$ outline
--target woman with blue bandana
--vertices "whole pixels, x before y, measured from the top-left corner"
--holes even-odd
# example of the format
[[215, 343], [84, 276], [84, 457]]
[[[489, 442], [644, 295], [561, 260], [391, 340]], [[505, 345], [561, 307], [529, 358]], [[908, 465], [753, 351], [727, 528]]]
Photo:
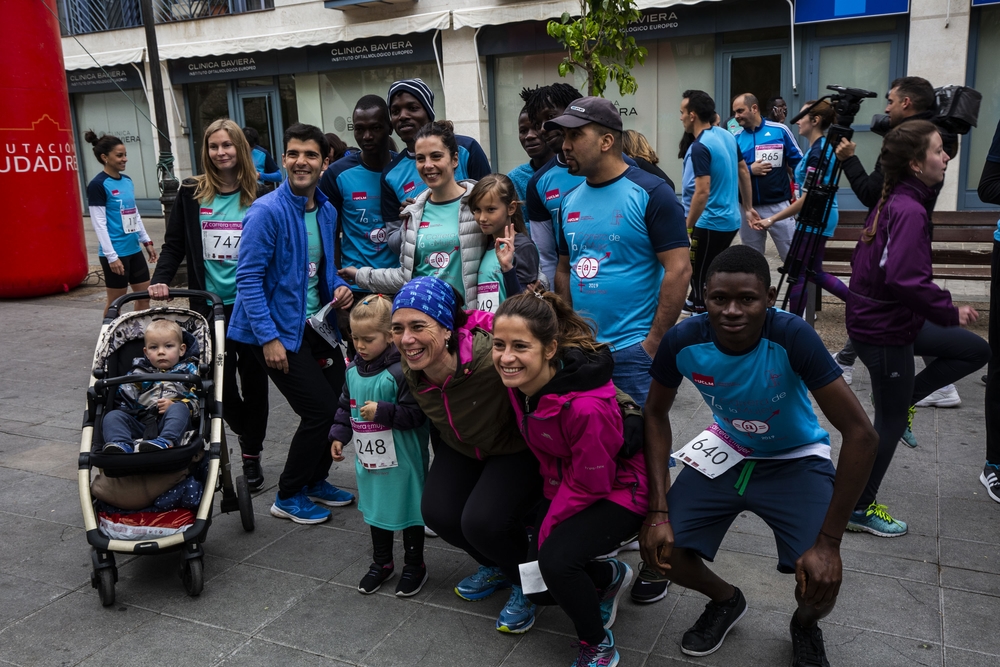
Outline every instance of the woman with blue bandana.
[[497, 620], [496, 629], [502, 632], [523, 633], [534, 623], [534, 605], [523, 595], [517, 566], [527, 558], [528, 538], [522, 519], [541, 499], [541, 481], [538, 462], [521, 437], [505, 387], [492, 361], [492, 314], [479, 311], [463, 312], [456, 292], [447, 282], [426, 275], [409, 281], [398, 292], [393, 303], [392, 326], [393, 340], [400, 352], [403, 374], [415, 399], [431, 423], [435, 457], [427, 476], [420, 510], [427, 526], [450, 544], [462, 548], [480, 564], [479, 571], [459, 582], [454, 591], [465, 600], [482, 600], [503, 588], [513, 588], [510, 598]]

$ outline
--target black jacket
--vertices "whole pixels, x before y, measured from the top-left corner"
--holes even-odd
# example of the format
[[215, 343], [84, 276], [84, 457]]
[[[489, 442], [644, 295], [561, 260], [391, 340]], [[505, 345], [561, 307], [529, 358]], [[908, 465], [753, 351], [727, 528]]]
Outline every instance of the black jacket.
[[[165, 229], [164, 240], [151, 280], [151, 284], [168, 284], [174, 277], [181, 262], [186, 259], [189, 289], [202, 290], [206, 288], [200, 218], [200, 202], [193, 196], [198, 182], [192, 178], [184, 180], [178, 191], [177, 197]], [[208, 307], [192, 303], [191, 308], [207, 316], [212, 312]]]
[[[884, 176], [881, 167], [880, 159], [877, 160], [873, 170], [870, 174], [866, 172], [856, 155], [849, 158], [842, 163], [844, 173], [848, 178], [852, 190], [864, 206], [870, 210], [876, 206], [881, 198]], [[939, 128], [946, 151], [950, 158], [954, 157], [957, 152], [957, 138], [955, 134], [943, 128]], [[937, 197], [944, 183], [933, 187], [934, 194], [927, 202], [926, 209], [930, 217], [935, 205]], [[934, 113], [928, 111], [906, 118], [902, 122], [913, 120], [932, 120]]]

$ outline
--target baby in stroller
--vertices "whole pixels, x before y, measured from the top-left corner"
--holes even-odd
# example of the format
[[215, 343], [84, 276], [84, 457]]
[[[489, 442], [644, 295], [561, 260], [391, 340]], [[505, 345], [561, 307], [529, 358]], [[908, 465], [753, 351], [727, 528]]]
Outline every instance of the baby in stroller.
[[[120, 385], [116, 395], [117, 409], [107, 412], [101, 422], [105, 443], [103, 453], [122, 453], [149, 452], [172, 448], [179, 442], [197, 414], [198, 403], [193, 387], [173, 380], [136, 382]], [[198, 374], [198, 361], [194, 356], [185, 358], [187, 350], [182, 329], [176, 322], [164, 319], [151, 321], [144, 332], [144, 357], [135, 358], [129, 375], [158, 373], [183, 374]]]

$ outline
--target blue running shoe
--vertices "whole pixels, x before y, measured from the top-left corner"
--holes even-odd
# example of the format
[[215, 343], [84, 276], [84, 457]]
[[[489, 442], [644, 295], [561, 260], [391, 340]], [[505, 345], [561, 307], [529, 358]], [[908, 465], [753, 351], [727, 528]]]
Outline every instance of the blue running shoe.
[[874, 535], [887, 538], [898, 537], [906, 534], [908, 529], [906, 523], [895, 519], [888, 514], [886, 505], [880, 505], [873, 502], [864, 510], [852, 512], [846, 530], [857, 532], [868, 532]]
[[304, 488], [304, 493], [310, 501], [332, 507], [339, 507], [349, 505], [354, 502], [355, 496], [347, 491], [342, 490], [323, 480], [311, 486]]
[[282, 499], [278, 495], [270, 509], [272, 516], [289, 519], [296, 523], [303, 524], [316, 524], [324, 522], [331, 517], [330, 511], [315, 505], [303, 491], [287, 499]]
[[597, 645], [591, 645], [581, 641], [580, 644], [580, 652], [576, 660], [570, 667], [614, 667], [619, 664], [619, 654], [615, 646], [614, 638], [611, 629], [606, 629], [606, 639]]
[[615, 571], [614, 579], [609, 587], [603, 591], [600, 600], [600, 607], [603, 625], [604, 629], [609, 629], [615, 621], [619, 601], [622, 595], [626, 590], [633, 577], [633, 571], [629, 565], [616, 559], [610, 559], [606, 562], [611, 564]]
[[510, 582], [498, 567], [489, 567], [480, 565], [478, 571], [460, 581], [454, 589], [455, 593], [464, 600], [477, 601], [487, 598], [498, 590], [511, 587]]
[[526, 598], [521, 587], [514, 585], [507, 603], [500, 613], [496, 623], [496, 628], [499, 632], [518, 634], [527, 632], [533, 625], [535, 618], [535, 609], [536, 605]]
[[153, 452], [168, 449], [173, 447], [173, 442], [164, 438], [159, 437], [149, 440], [141, 440], [138, 444], [136, 448], [138, 452]]

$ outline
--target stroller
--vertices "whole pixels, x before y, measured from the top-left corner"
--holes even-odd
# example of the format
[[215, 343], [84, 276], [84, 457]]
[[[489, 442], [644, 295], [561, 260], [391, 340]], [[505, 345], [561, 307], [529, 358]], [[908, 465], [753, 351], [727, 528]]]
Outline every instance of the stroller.
[[[171, 297], [188, 297], [212, 302], [212, 324], [196, 311], [177, 307], [159, 307], [119, 315], [122, 306], [130, 301], [148, 298], [147, 292], [133, 292], [114, 301], [105, 316], [94, 357], [80, 447], [78, 484], [87, 538], [92, 550], [91, 585], [98, 590], [103, 606], [113, 605], [118, 575], [114, 553], [153, 554], [176, 550], [184, 551], [179, 571], [187, 594], [197, 597], [204, 585], [202, 544], [211, 525], [214, 493], [222, 490], [221, 512], [239, 511], [244, 531], [254, 531], [254, 517], [249, 488], [243, 475], [232, 479], [222, 419], [223, 365], [225, 344], [223, 304], [217, 295], [207, 292], [171, 289]], [[129, 454], [103, 453], [104, 439], [101, 426], [104, 415], [115, 408], [119, 385], [144, 381], [161, 381], [167, 379], [193, 386], [199, 409], [184, 437], [170, 449]], [[172, 473], [184, 478], [188, 471], [201, 477], [203, 491], [195, 511], [182, 509], [183, 517], [174, 524], [156, 519], [168, 513], [142, 513], [153, 518], [134, 534], [124, 534], [113, 525], [107, 512], [99, 513], [100, 502], [92, 494], [92, 471], [96, 467], [112, 482], [132, 482]], [[169, 319], [181, 326], [188, 356], [197, 358], [200, 374], [129, 374], [133, 359], [143, 355], [145, 327], [155, 319]]]

